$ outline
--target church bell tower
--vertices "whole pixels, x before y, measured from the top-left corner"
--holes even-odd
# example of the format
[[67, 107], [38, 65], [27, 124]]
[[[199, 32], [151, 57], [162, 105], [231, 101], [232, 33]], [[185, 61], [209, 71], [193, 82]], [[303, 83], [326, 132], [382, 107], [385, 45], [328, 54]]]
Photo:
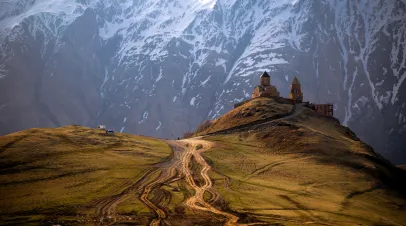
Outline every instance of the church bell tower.
[[270, 79], [271, 79], [268, 73], [266, 71], [261, 75], [260, 80], [260, 85], [265, 87], [270, 86], [271, 82], [270, 84]]
[[297, 77], [295, 77], [290, 87], [290, 91], [289, 98], [296, 101], [301, 102], [303, 101], [303, 94], [301, 90], [301, 85]]

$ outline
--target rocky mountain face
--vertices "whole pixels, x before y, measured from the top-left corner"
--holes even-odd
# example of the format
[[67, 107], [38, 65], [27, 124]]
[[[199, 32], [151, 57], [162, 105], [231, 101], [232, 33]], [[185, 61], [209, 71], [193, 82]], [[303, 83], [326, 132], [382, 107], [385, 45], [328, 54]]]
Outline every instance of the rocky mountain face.
[[301, 81], [305, 100], [316, 103], [334, 102], [336, 117], [382, 154], [394, 162], [406, 162], [406, 94], [405, 90], [406, 66], [406, 0], [360, 0], [251, 0], [78, 0], [74, 1], [58, 0], [53, 1], [37, 0], [15, 1], [7, 0], [0, 3], [0, 133], [5, 134], [31, 127], [51, 127], [72, 124], [95, 126], [100, 123], [120, 131], [170, 138], [180, 136], [207, 118], [216, 118], [228, 111], [234, 103], [249, 98], [253, 88], [259, 81], [259, 76], [265, 69], [271, 73], [272, 82], [283, 96], [287, 96], [289, 85], [295, 75]]

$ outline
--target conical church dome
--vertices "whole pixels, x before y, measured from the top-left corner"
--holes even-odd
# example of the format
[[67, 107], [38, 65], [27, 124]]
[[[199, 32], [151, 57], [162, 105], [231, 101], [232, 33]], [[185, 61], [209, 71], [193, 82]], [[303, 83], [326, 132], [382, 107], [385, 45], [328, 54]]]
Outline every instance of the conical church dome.
[[265, 71], [261, 76], [261, 78], [266, 77], [270, 77], [268, 73]]
[[296, 76], [295, 76], [293, 81], [292, 84], [296, 84], [300, 85], [300, 83]]

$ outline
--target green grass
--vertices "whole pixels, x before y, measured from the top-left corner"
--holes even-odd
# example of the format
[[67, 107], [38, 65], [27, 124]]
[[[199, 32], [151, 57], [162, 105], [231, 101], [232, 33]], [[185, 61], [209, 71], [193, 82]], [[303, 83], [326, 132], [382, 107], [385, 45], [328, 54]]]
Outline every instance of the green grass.
[[[114, 136], [104, 136], [102, 131], [78, 126], [70, 126], [54, 129], [33, 129], [22, 132], [0, 137], [0, 147], [5, 147], [0, 154], [0, 195], [0, 218], [4, 222], [18, 222], [20, 217], [25, 217], [34, 222], [51, 218], [61, 219], [65, 217], [75, 217], [81, 215], [94, 215], [94, 208], [97, 202], [107, 197], [119, 194], [132, 185], [136, 183], [146, 169], [151, 168], [153, 164], [167, 160], [172, 154], [170, 147], [165, 143], [159, 140], [145, 137], [129, 135], [118, 133]], [[134, 208], [135, 211], [146, 211], [139, 204], [139, 209]], [[123, 211], [130, 211], [123, 206]]]
[[[381, 167], [356, 154], [369, 152], [346, 138], [337, 137], [336, 141], [330, 140], [329, 146], [325, 146], [324, 149], [348, 142], [348, 147], [358, 148], [353, 154], [343, 153], [347, 159], [343, 159], [340, 149], [330, 149], [328, 154], [314, 153], [305, 150], [308, 146], [303, 144], [303, 139], [293, 136], [284, 137], [279, 143], [273, 141], [272, 146], [268, 146], [269, 139], [278, 139], [285, 134], [293, 134], [284, 131], [280, 134], [273, 132], [271, 138], [264, 139], [262, 132], [254, 133], [245, 133], [211, 137], [204, 138], [215, 143], [214, 147], [203, 154], [213, 168], [210, 176], [214, 181], [216, 188], [232, 210], [241, 213], [245, 213], [260, 220], [272, 223], [293, 224], [303, 224], [312, 222], [318, 224], [326, 223], [334, 225], [362, 224], [369, 225], [401, 224], [406, 221], [405, 199], [397, 195], [396, 191], [386, 188], [377, 187], [377, 179], [366, 169], [355, 169], [347, 166], [347, 162], [355, 162], [368, 167]], [[311, 137], [312, 146], [325, 145], [323, 135], [315, 135]], [[290, 143], [293, 150], [284, 148], [285, 142]], [[308, 128], [302, 127], [303, 132], [307, 132]], [[336, 155], [338, 159], [335, 163], [333, 159]], [[275, 128], [275, 132], [280, 130], [284, 128]], [[227, 179], [232, 182], [227, 185]], [[326, 159], [331, 161], [322, 161]]]

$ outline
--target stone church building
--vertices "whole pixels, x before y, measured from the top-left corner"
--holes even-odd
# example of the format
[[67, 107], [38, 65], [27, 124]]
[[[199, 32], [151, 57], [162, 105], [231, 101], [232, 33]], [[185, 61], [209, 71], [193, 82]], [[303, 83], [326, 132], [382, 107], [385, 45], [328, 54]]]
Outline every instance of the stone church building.
[[252, 94], [252, 98], [263, 97], [279, 97], [280, 95], [276, 87], [271, 85], [271, 78], [267, 72], [265, 72], [261, 75], [260, 80], [260, 85], [257, 85], [254, 89], [253, 93]]
[[[260, 77], [260, 84], [255, 87], [252, 95], [252, 99], [260, 97], [276, 97], [280, 98], [280, 94], [276, 87], [271, 84], [271, 78], [269, 74], [265, 71]], [[301, 89], [301, 85], [296, 76], [291, 83], [290, 87], [289, 100], [295, 103], [303, 103], [303, 93]], [[333, 116], [333, 104], [310, 104], [306, 102], [311, 108], [320, 114], [326, 116]], [[234, 107], [241, 106], [244, 102], [235, 105]]]

